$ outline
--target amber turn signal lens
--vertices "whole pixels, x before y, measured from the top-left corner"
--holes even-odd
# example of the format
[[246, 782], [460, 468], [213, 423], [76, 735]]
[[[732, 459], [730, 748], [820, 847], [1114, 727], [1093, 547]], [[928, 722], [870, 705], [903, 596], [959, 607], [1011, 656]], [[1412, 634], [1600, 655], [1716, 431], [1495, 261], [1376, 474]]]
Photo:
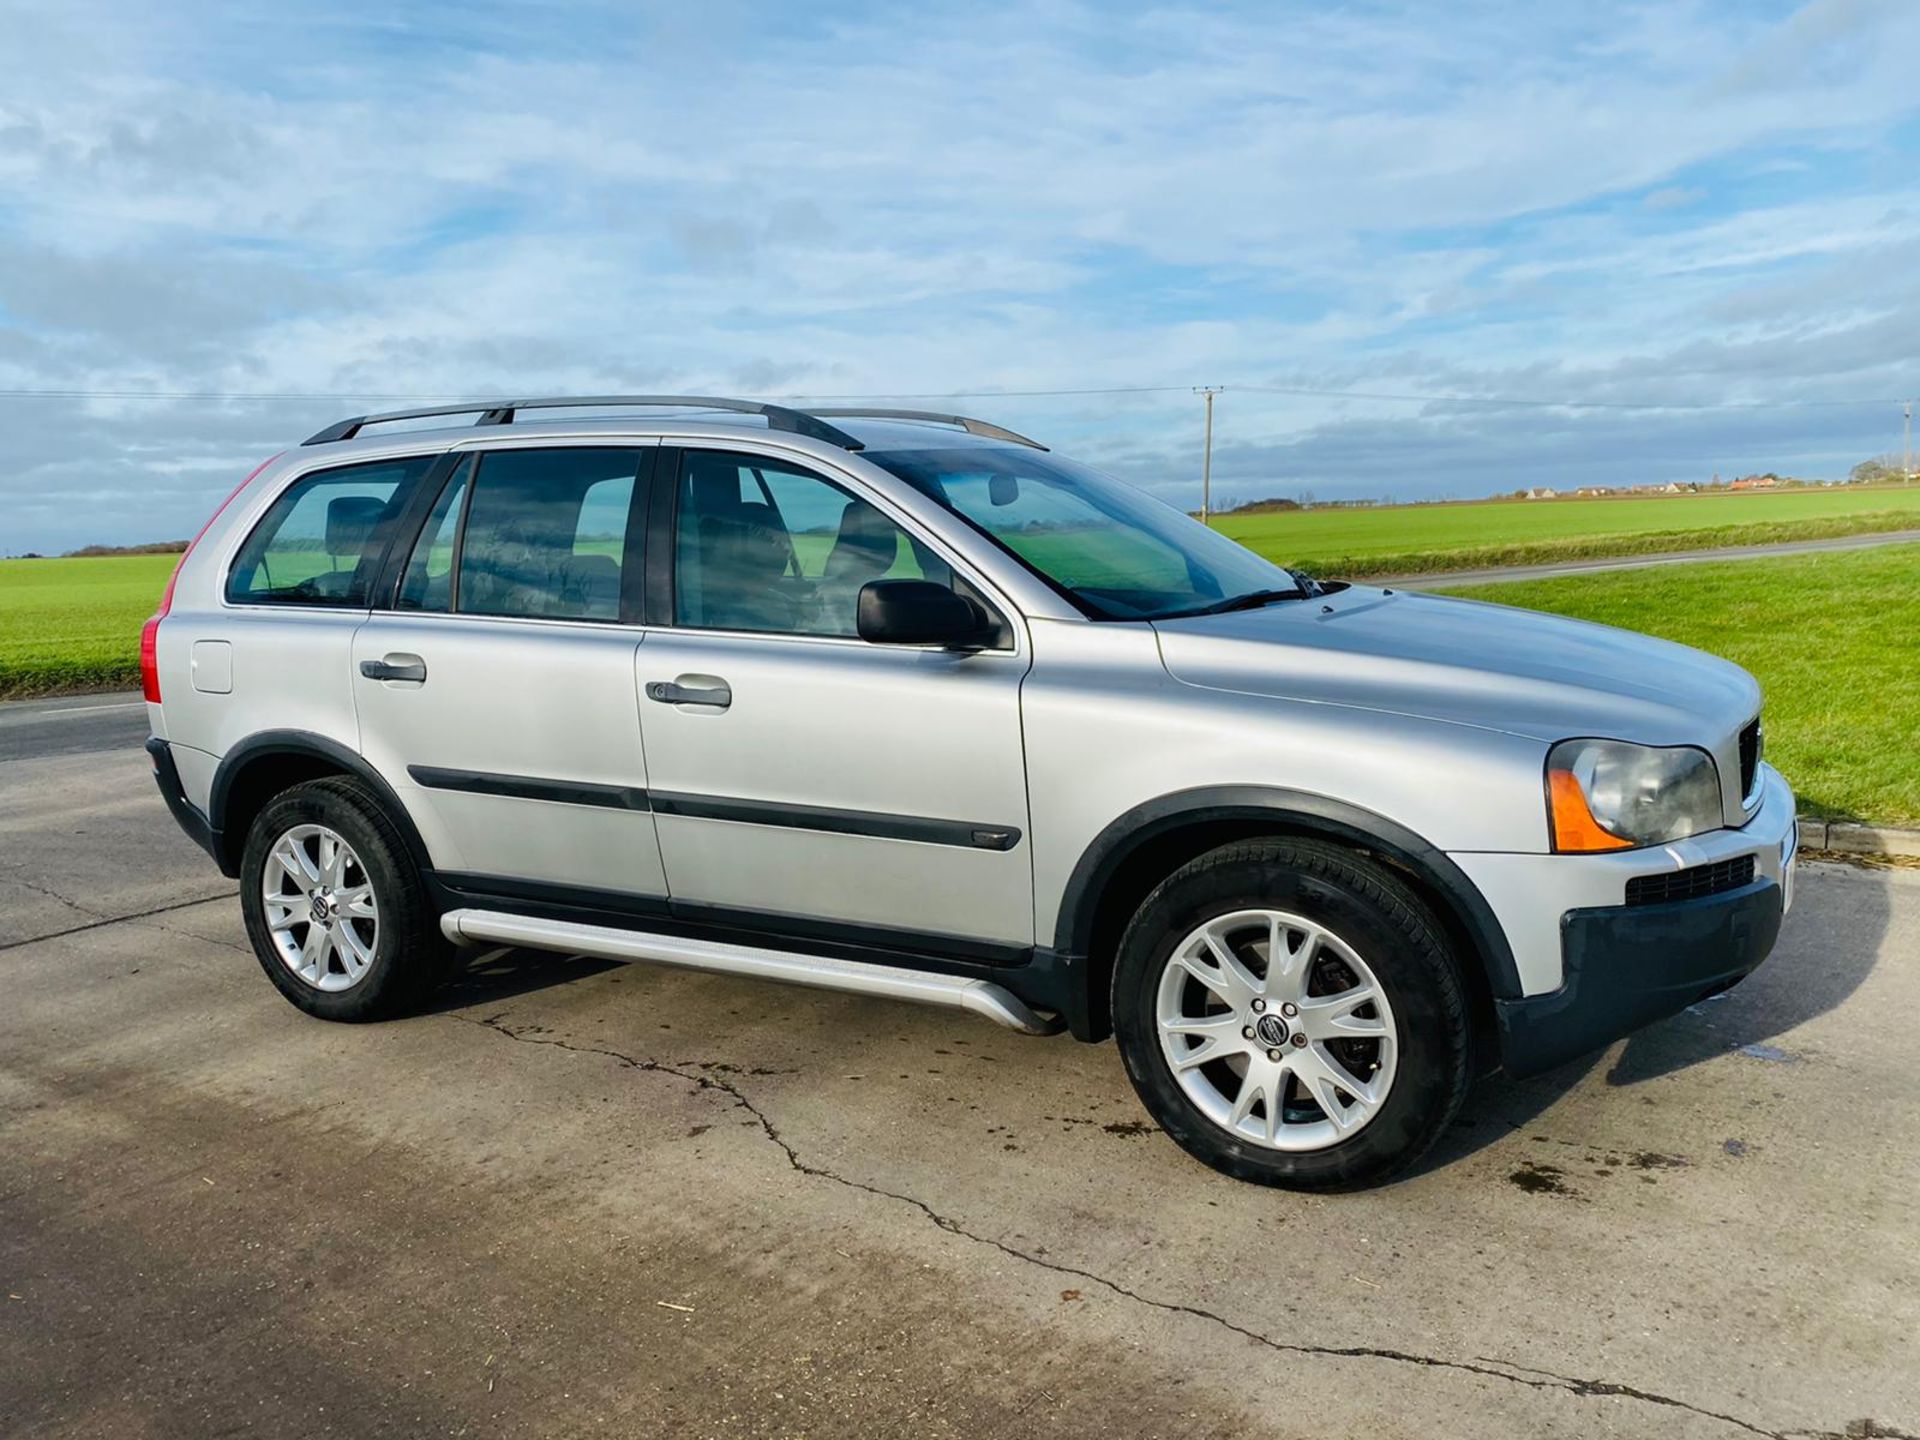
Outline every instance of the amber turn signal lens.
[[1592, 815], [1579, 782], [1571, 772], [1551, 769], [1548, 774], [1553, 849], [1562, 852], [1587, 852], [1631, 848], [1633, 843], [1602, 828]]

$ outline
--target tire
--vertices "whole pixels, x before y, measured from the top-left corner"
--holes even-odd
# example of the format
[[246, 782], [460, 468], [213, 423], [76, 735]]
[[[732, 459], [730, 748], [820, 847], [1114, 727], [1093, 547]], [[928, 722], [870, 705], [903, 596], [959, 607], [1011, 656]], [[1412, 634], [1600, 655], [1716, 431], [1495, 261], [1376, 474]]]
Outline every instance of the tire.
[[[357, 779], [339, 775], [300, 784], [277, 795], [258, 813], [246, 837], [239, 880], [247, 935], [268, 978], [292, 1004], [311, 1015], [334, 1021], [365, 1023], [413, 1012], [450, 969], [454, 948], [440, 935], [437, 915], [405, 841], [371, 790]], [[312, 901], [313, 873], [300, 880], [274, 854], [291, 855], [294, 846], [315, 866], [327, 855], [341, 856], [340, 873], [319, 886], [325, 908], [316, 911]], [[315, 914], [329, 917], [317, 938]], [[328, 835], [345, 844], [328, 849]]]
[[[1470, 1077], [1468, 1006], [1456, 959], [1440, 927], [1418, 897], [1390, 872], [1350, 850], [1313, 839], [1275, 839], [1233, 843], [1192, 860], [1163, 881], [1142, 903], [1122, 937], [1113, 978], [1112, 1007], [1119, 1049], [1137, 1094], [1166, 1133], [1193, 1157], [1234, 1178], [1304, 1190], [1359, 1188], [1407, 1171], [1438, 1139], [1458, 1111]], [[1284, 958], [1276, 975], [1267, 960], [1278, 949]], [[1221, 945], [1238, 967], [1220, 963]]]

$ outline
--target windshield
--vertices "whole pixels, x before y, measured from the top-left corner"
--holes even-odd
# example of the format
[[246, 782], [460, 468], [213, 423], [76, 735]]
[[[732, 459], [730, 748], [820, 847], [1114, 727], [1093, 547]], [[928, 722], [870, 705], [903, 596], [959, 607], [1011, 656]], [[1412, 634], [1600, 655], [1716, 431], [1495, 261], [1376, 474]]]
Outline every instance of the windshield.
[[1230, 607], [1237, 601], [1303, 594], [1299, 578], [1141, 491], [1069, 461], [1024, 447], [970, 446], [965, 448], [866, 453], [863, 457], [892, 472], [966, 521], [1075, 601], [1086, 614], [1109, 619], [1161, 619]]

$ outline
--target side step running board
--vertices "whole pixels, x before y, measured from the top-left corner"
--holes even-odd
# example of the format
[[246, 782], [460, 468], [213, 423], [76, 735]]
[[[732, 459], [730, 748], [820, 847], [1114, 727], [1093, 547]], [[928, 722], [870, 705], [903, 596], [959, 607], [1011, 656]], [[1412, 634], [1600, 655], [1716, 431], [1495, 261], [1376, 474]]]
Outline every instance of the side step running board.
[[784, 951], [474, 909], [457, 909], [442, 916], [441, 927], [448, 939], [459, 945], [488, 944], [534, 948], [623, 961], [648, 962], [963, 1009], [1019, 1032], [1040, 1035], [1058, 1033], [1064, 1023], [1035, 1011], [1002, 986], [984, 980]]

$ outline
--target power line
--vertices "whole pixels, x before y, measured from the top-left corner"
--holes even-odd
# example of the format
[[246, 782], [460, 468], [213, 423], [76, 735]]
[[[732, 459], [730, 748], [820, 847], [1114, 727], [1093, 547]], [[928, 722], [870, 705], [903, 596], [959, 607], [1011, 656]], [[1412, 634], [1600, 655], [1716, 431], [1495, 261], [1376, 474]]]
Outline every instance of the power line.
[[774, 400], [873, 400], [972, 399], [1091, 396], [1158, 393], [1188, 393], [1194, 388], [1185, 384], [1086, 388], [1014, 390], [989, 390], [930, 392], [821, 394], [817, 393], [780, 395], [763, 397]]
[[[1659, 400], [1590, 400], [1453, 393], [1381, 391], [1234, 383], [1214, 388], [1223, 391], [1338, 400], [1540, 409], [1701, 412], [1791, 409], [1870, 408], [1901, 405], [1903, 401], [1884, 397], [1823, 400], [1779, 399], [1690, 402]], [[331, 392], [238, 392], [0, 388], [0, 399], [241, 402], [357, 402], [454, 403], [474, 398], [473, 393]], [[1192, 385], [1134, 385], [1128, 386], [1031, 389], [980, 389], [933, 392], [813, 392], [772, 395], [759, 398], [782, 401], [979, 400], [1195, 393]]]
[[1418, 403], [1442, 403], [1499, 407], [1525, 407], [1578, 409], [1703, 411], [1763, 409], [1884, 407], [1902, 402], [1885, 398], [1833, 400], [1800, 400], [1786, 399], [1743, 401], [1689, 402], [1641, 400], [1611, 401], [1421, 393], [1337, 390], [1257, 385], [1235, 385], [1222, 388], [1238, 391], [1321, 398], [1333, 398]]
[[209, 392], [55, 389], [0, 389], [0, 398], [17, 399], [83, 399], [190, 401], [359, 401], [383, 400], [455, 402], [468, 397], [461, 395], [426, 395], [383, 392], [376, 393]]
[[[85, 399], [180, 401], [388, 401], [453, 403], [474, 398], [475, 392], [432, 394], [389, 392], [207, 392], [0, 388], [0, 399]], [[1186, 393], [1192, 388], [1184, 385], [1164, 385], [1057, 389], [884, 393], [870, 392], [783, 394], [757, 397], [770, 400], [881, 400], [1091, 396], [1150, 393]]]

